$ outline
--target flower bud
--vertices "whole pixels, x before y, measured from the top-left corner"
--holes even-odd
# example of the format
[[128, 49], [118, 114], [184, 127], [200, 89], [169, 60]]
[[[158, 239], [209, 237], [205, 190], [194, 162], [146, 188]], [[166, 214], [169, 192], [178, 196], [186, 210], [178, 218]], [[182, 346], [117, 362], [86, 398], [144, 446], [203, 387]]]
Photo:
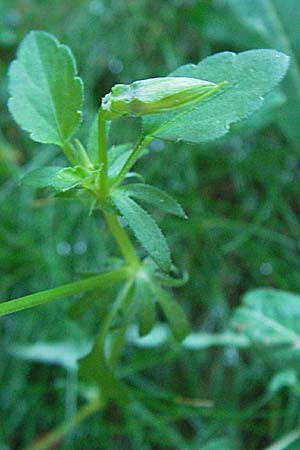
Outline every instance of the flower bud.
[[117, 117], [126, 116], [137, 116], [167, 112], [186, 107], [198, 102], [219, 89], [225, 83], [217, 84], [206, 81], [193, 78], [181, 77], [166, 77], [164, 78], [155, 78], [136, 81], [129, 85], [119, 84], [115, 85], [110, 93], [106, 94], [102, 101], [101, 109], [105, 112], [105, 119], [110, 120]]

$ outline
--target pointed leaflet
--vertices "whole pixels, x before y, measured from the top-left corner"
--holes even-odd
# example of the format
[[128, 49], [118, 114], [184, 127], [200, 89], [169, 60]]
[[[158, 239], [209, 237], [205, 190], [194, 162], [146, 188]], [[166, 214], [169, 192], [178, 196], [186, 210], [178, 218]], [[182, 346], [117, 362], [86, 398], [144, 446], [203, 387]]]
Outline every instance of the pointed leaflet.
[[176, 339], [179, 341], [183, 340], [189, 332], [189, 324], [184, 311], [180, 305], [164, 290], [159, 287], [156, 287], [155, 292], [157, 300], [161, 307], [165, 315], [173, 333]]
[[189, 77], [207, 80], [215, 83], [228, 82], [219, 91], [195, 105], [176, 112], [147, 116], [143, 117], [144, 134], [169, 140], [181, 140], [194, 143], [210, 141], [227, 133], [231, 124], [239, 121], [247, 117], [257, 110], [263, 104], [263, 98], [284, 76], [288, 67], [289, 59], [285, 54], [272, 50], [252, 50], [238, 54], [227, 52], [216, 54], [205, 59], [197, 65], [188, 64], [177, 69], [170, 75], [176, 77]]
[[112, 198], [113, 202], [120, 212], [128, 222], [138, 240], [140, 241], [144, 248], [148, 251], [150, 255], [164, 271], [169, 271], [171, 263], [170, 253], [167, 242], [160, 229], [152, 217], [147, 212], [124, 193], [119, 190], [114, 193]]
[[155, 295], [151, 284], [151, 280], [142, 277], [138, 277], [136, 281], [134, 294], [133, 301], [136, 305], [137, 311], [137, 318], [139, 326], [139, 335], [144, 336], [148, 334], [152, 329], [155, 323], [156, 317], [156, 308], [154, 298]]
[[11, 113], [21, 128], [29, 132], [32, 139], [42, 143], [56, 144], [62, 146], [68, 142], [80, 124], [81, 118], [80, 108], [83, 100], [83, 88], [81, 79], [76, 76], [76, 67], [74, 58], [69, 48], [59, 43], [54, 37], [47, 33], [38, 31], [31, 31], [22, 42], [17, 53], [17, 59], [11, 64], [9, 72], [9, 87], [10, 97], [8, 105]]
[[145, 184], [135, 183], [133, 184], [129, 184], [121, 188], [126, 192], [129, 196], [145, 202], [159, 208], [168, 213], [184, 218], [187, 218], [182, 208], [178, 202], [165, 192], [155, 187]]

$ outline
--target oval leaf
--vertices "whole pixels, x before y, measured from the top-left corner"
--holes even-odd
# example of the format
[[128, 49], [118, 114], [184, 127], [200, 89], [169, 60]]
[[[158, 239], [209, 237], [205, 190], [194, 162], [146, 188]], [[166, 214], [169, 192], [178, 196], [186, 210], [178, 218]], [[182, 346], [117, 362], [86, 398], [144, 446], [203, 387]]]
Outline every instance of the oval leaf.
[[83, 98], [83, 87], [81, 79], [76, 76], [77, 71], [74, 58], [69, 48], [59, 43], [54, 37], [47, 33], [38, 31], [32, 31], [25, 38], [20, 45], [17, 55], [17, 59], [11, 64], [9, 72], [9, 91], [11, 97], [8, 104], [9, 109], [19, 126], [30, 133], [31, 139], [43, 143], [56, 144], [62, 146], [71, 138], [81, 121], [81, 114], [80, 109]]
[[190, 327], [184, 311], [180, 305], [165, 291], [162, 289], [157, 287], [156, 290], [157, 299], [165, 315], [173, 333], [175, 337], [178, 341], [182, 340], [188, 335]]
[[228, 132], [231, 124], [246, 118], [258, 109], [263, 103], [263, 97], [276, 86], [286, 73], [289, 62], [288, 56], [274, 50], [251, 50], [237, 54], [229, 52], [216, 54], [205, 59], [197, 65], [190, 64], [180, 67], [169, 75], [176, 77], [190, 77], [208, 80], [215, 83], [228, 82], [219, 91], [197, 104], [176, 112], [147, 116], [143, 117], [144, 134], [169, 140], [181, 140], [194, 143], [209, 141], [220, 137]]
[[152, 286], [150, 281], [143, 278], [137, 278], [133, 300], [133, 303], [136, 303], [137, 307], [137, 318], [139, 326], [139, 335], [144, 336], [148, 334], [152, 329], [155, 323], [156, 319], [156, 308], [154, 298], [154, 294]]

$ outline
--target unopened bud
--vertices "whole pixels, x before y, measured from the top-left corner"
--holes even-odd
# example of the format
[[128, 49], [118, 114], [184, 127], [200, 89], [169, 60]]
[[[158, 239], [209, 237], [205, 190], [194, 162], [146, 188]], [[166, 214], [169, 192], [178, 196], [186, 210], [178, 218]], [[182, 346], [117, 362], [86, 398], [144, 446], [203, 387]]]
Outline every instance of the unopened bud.
[[144, 80], [136, 81], [129, 85], [119, 84], [115, 85], [110, 92], [103, 98], [101, 108], [105, 113], [105, 119], [110, 120], [117, 117], [126, 116], [137, 116], [167, 112], [172, 111], [186, 107], [196, 103], [210, 95], [226, 83], [217, 84], [210, 82], [193, 78], [181, 77], [166, 77], [164, 78], [155, 78]]

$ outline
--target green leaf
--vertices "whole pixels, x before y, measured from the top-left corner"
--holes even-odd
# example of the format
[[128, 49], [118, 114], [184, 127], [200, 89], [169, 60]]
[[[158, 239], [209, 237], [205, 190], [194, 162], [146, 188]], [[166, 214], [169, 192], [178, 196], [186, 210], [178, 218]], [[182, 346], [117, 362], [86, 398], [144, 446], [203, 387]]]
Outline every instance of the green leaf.
[[77, 186], [93, 187], [94, 182], [101, 169], [94, 170], [92, 171], [80, 166], [70, 167], [65, 168], [48, 166], [50, 167], [38, 168], [28, 173], [22, 178], [22, 182], [26, 185], [36, 188], [43, 188], [47, 187], [52, 188], [58, 191], [64, 192]]
[[161, 307], [165, 315], [173, 333], [175, 337], [178, 341], [182, 340], [188, 335], [190, 327], [184, 311], [182, 307], [164, 290], [158, 287], [157, 287], [155, 291], [157, 298], [157, 300]]
[[192, 106], [176, 112], [147, 116], [143, 118], [144, 134], [169, 140], [181, 140], [193, 143], [209, 141], [220, 137], [229, 131], [230, 125], [244, 119], [256, 111], [263, 103], [263, 97], [274, 88], [283, 77], [287, 71], [289, 60], [287, 56], [274, 50], [252, 50], [238, 54], [227, 52], [221, 53], [208, 57], [197, 65], [188, 64], [177, 69], [171, 76], [180, 77], [190, 77], [207, 80], [217, 83], [227, 80], [227, 84], [218, 91], [197, 105]]
[[87, 178], [88, 174], [86, 170], [79, 166], [73, 167], [69, 167], [62, 170], [57, 174], [53, 181], [53, 187], [57, 190], [61, 191], [65, 191], [73, 188], [81, 184], [83, 180]]
[[283, 388], [285, 387], [290, 388], [292, 388], [298, 385], [299, 386], [298, 376], [296, 371], [292, 369], [289, 369], [278, 372], [275, 375], [271, 380], [269, 384], [268, 388], [271, 393], [275, 393], [279, 391]]
[[15, 344], [9, 346], [9, 353], [16, 357], [24, 360], [47, 364], [58, 365], [70, 370], [77, 370], [77, 361], [90, 352], [91, 348], [91, 342], [86, 339], [75, 340], [70, 340], [59, 342], [61, 341], [38, 342], [31, 344], [25, 344], [21, 345]]
[[64, 169], [61, 167], [49, 166], [47, 167], [39, 168], [31, 171], [25, 174], [22, 178], [22, 183], [25, 185], [36, 188], [53, 187], [53, 182], [57, 175]]
[[139, 326], [139, 335], [144, 336], [148, 334], [152, 329], [155, 323], [156, 317], [155, 294], [150, 280], [142, 277], [138, 277], [135, 284], [135, 289], [133, 299], [133, 305], [136, 305], [137, 311], [137, 318]]
[[244, 348], [248, 347], [250, 343], [246, 336], [241, 335], [237, 333], [227, 332], [222, 333], [218, 334], [213, 334], [201, 332], [190, 333], [183, 343], [184, 348], [191, 350], [197, 350], [204, 349], [216, 346], [224, 346], [238, 348]]
[[165, 274], [162, 274], [157, 272], [153, 274], [153, 278], [160, 284], [164, 286], [175, 287], [181, 287], [186, 284], [189, 278], [188, 273], [184, 271], [182, 278], [177, 278], [169, 276]]
[[292, 293], [273, 289], [256, 289], [247, 293], [243, 298], [243, 306], [236, 309], [231, 322], [232, 326], [249, 338], [252, 344], [258, 345], [268, 351], [264, 354], [275, 363], [284, 364], [288, 361], [295, 360], [297, 364], [300, 364], [300, 296]]
[[112, 200], [115, 205], [127, 222], [137, 238], [150, 255], [163, 270], [167, 272], [169, 271], [171, 264], [170, 252], [166, 240], [157, 224], [154, 220], [148, 213], [125, 194], [115, 190]]
[[[238, 42], [239, 48], [249, 49], [254, 47], [274, 48], [287, 53], [291, 59], [290, 69], [281, 86], [284, 91], [287, 100], [278, 111], [277, 119], [283, 132], [293, 145], [298, 146], [300, 138], [300, 129], [298, 125], [300, 118], [299, 104], [300, 100], [300, 35], [299, 30], [300, 12], [298, 0], [290, 0], [286, 2], [282, 0], [243, 0], [225, 0], [217, 6], [217, 14], [224, 19], [220, 21], [215, 20], [216, 10], [212, 13], [204, 30], [212, 42], [221, 42], [223, 46], [225, 42], [234, 47]], [[234, 28], [235, 32], [231, 33]]]
[[54, 37], [47, 33], [38, 31], [32, 31], [25, 38], [18, 49], [17, 58], [10, 66], [9, 75], [9, 87], [10, 97], [8, 105], [13, 117], [22, 129], [29, 132], [32, 139], [41, 143], [56, 144], [62, 146], [68, 142], [80, 124], [81, 118], [80, 110], [83, 98], [83, 88], [82, 81], [76, 75], [77, 71], [74, 58], [69, 48], [59, 43]]
[[179, 203], [168, 194], [165, 192], [155, 187], [145, 184], [135, 183], [133, 184], [128, 184], [121, 188], [122, 190], [126, 192], [129, 196], [159, 208], [166, 212], [183, 218], [187, 217]]
[[122, 168], [129, 156], [131, 152], [132, 145], [130, 144], [122, 144], [114, 146], [113, 146], [109, 149], [108, 156], [108, 177], [113, 178], [118, 175], [118, 174]]

